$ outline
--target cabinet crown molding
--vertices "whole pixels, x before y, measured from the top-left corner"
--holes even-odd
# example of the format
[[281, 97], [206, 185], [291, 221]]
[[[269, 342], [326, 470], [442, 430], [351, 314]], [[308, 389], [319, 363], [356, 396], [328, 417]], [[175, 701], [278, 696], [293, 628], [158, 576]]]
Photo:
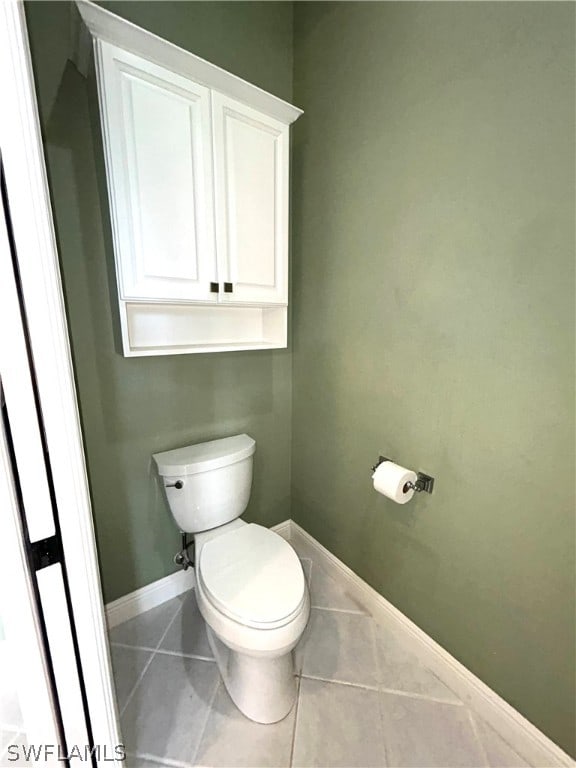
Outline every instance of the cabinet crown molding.
[[261, 111], [287, 125], [295, 121], [302, 113], [300, 109], [231, 73], [100, 7], [89, 0], [75, 0], [79, 14], [74, 51], [74, 60], [79, 71], [86, 77], [90, 58], [90, 39], [87, 30], [94, 38], [111, 43], [176, 73], [188, 77], [205, 86], [220, 92]]

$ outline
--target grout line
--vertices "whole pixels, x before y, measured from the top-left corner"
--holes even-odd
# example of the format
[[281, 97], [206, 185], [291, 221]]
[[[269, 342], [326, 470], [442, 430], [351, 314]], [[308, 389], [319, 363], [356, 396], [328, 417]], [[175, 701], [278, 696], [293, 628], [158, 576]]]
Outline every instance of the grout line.
[[292, 732], [292, 736], [290, 753], [289, 760], [289, 766], [292, 768], [293, 764], [295, 744], [296, 733], [298, 720], [300, 697], [301, 687], [301, 677], [297, 675], [297, 692], [295, 705], [294, 724]]
[[313, 575], [314, 561], [310, 558], [301, 558], [302, 560], [305, 559], [309, 561], [310, 565], [308, 582], [307, 583], [308, 588], [310, 595], [310, 602], [311, 600], [311, 591]]
[[215, 684], [206, 713], [203, 725], [201, 729], [196, 748], [192, 757], [191, 763], [192, 767], [197, 765], [197, 757], [205, 734], [209, 718], [213, 710], [215, 700], [220, 687], [223, 683], [218, 669], [218, 672]]
[[152, 652], [149, 659], [144, 666], [138, 678], [130, 692], [125, 702], [120, 711], [120, 719], [122, 718], [126, 709], [128, 705], [132, 699], [136, 690], [149, 667], [152, 660], [155, 654]]
[[384, 699], [380, 694], [378, 697], [378, 705], [379, 719], [381, 730], [381, 747], [383, 752], [384, 766], [391, 766], [387, 741], [388, 727], [388, 723], [384, 713]]
[[[381, 745], [384, 761], [384, 766], [389, 766], [389, 759], [387, 741], [387, 724], [384, 715], [384, 702], [383, 698], [380, 694], [378, 697], [378, 709], [381, 732]], [[376, 662], [375, 664], [379, 682], [383, 677], [383, 671], [381, 661], [381, 657], [379, 645], [376, 634], [376, 621], [371, 617], [371, 633], [374, 645], [375, 657]]]
[[347, 681], [331, 679], [326, 678], [318, 676], [307, 674], [301, 674], [301, 678], [324, 682], [331, 684], [342, 685], [359, 689], [372, 691], [379, 692], [378, 685], [372, 686], [364, 684], [352, 683]]
[[[301, 557], [298, 555], [300, 560], [308, 560], [310, 563], [310, 573], [308, 587], [310, 593], [311, 603], [311, 608], [327, 611], [357, 615], [371, 616], [371, 614], [360, 606], [359, 606], [357, 610], [336, 608], [314, 604], [312, 595], [313, 573], [314, 566], [325, 576], [340, 585], [337, 579], [336, 579], [315, 563], [313, 558], [309, 557]], [[348, 594], [343, 590], [342, 590], [345, 595]]]
[[155, 652], [157, 654], [161, 654], [166, 655], [175, 656], [197, 660], [206, 662], [215, 663], [216, 661], [213, 657], [209, 657], [196, 654], [192, 654], [158, 648]]
[[[0, 749], [0, 765], [4, 765], [4, 758], [8, 755], [8, 751], [11, 745], [21, 746], [28, 737], [22, 727], [16, 729], [10, 728], [6, 730], [13, 731], [13, 737], [8, 739], [6, 743], [2, 749]], [[10, 761], [14, 758], [10, 757]], [[1, 725], [0, 728], [4, 728]]]
[[433, 702], [434, 703], [445, 704], [457, 707], [463, 707], [464, 703], [460, 700], [456, 701], [439, 698], [422, 694], [387, 688], [382, 686], [380, 692], [395, 695], [410, 698]]
[[304, 572], [304, 578], [306, 578], [306, 571], [304, 568], [304, 561], [310, 564], [310, 573], [307, 579], [305, 580], [309, 590], [312, 584], [312, 567], [314, 566], [314, 562], [311, 557], [300, 557], [294, 548], [292, 547], [298, 556], [298, 560], [302, 563], [302, 569]]
[[11, 723], [4, 722], [0, 722], [0, 728], [4, 730], [11, 731], [15, 731], [13, 732], [19, 733], [23, 732], [24, 722], [18, 725]]
[[437, 680], [439, 681], [441, 685], [451, 692], [458, 701], [462, 701], [458, 695], [448, 683], [446, 682], [437, 674], [431, 669], [421, 660], [422, 667]]
[[371, 618], [371, 615], [365, 611], [361, 610], [357, 610], [336, 608], [311, 604], [311, 608], [313, 608], [317, 610], [321, 610], [330, 612], [341, 613], [360, 616], [366, 616]]
[[300, 674], [302, 678], [340, 685], [390, 694], [410, 698], [459, 707], [464, 706], [463, 702], [459, 701], [453, 701], [425, 695], [421, 694], [386, 688], [379, 685], [373, 685], [358, 683], [354, 683], [347, 681], [335, 679], [331, 679], [319, 676], [308, 674]]
[[168, 623], [165, 630], [159, 640], [154, 651], [158, 651], [168, 632], [172, 625], [175, 621], [177, 617], [181, 614], [183, 610], [184, 604], [182, 601], [179, 607], [172, 618]]
[[149, 658], [137, 680], [129, 694], [125, 703], [120, 712], [120, 719], [121, 719], [129, 704], [133, 697], [135, 692], [143, 678], [156, 654], [156, 651], [163, 641], [170, 628], [178, 615], [179, 615], [183, 608], [183, 604], [182, 602], [172, 618], [168, 623], [156, 647], [152, 652]]
[[[482, 721], [482, 717], [469, 706], [468, 710], [475, 734], [480, 744], [482, 754], [486, 757], [486, 767], [491, 768], [491, 765], [488, 759], [488, 754], [483, 740], [480, 733], [478, 721]], [[519, 754], [517, 750], [491, 725], [485, 722], [484, 723], [485, 728], [494, 733], [508, 748], [513, 753], [527, 764], [529, 762], [526, 758]]]
[[375, 652], [376, 664], [375, 664], [377, 672], [378, 680], [382, 681], [384, 676], [383, 673], [382, 658], [380, 650], [381, 648], [381, 644], [378, 637], [377, 639], [376, 623], [372, 616], [371, 618], [371, 632], [373, 640]]
[[373, 656], [374, 660], [374, 664], [377, 674], [377, 679], [380, 685], [383, 678], [380, 662], [380, 649], [376, 634], [376, 625], [374, 620], [370, 615], [369, 620], [369, 632], [372, 643]]
[[175, 656], [210, 662], [215, 662], [214, 658], [198, 654], [194, 654], [158, 648], [154, 648], [143, 646], [130, 645], [123, 643], [111, 643], [111, 646], [117, 647], [130, 650], [142, 651], [151, 653]]
[[4, 758], [7, 755], [9, 747], [14, 744], [18, 744], [16, 740], [20, 734], [17, 732], [15, 735], [14, 739], [9, 739], [2, 749], [0, 748], [0, 762], [1, 765], [4, 765]]
[[143, 651], [153, 653], [157, 650], [154, 647], [133, 645], [125, 643], [117, 642], [110, 642], [110, 647], [116, 647], [125, 649]]
[[310, 590], [312, 579], [312, 561], [307, 558], [299, 558], [304, 575], [306, 583], [308, 590]]
[[480, 735], [477, 722], [470, 709], [468, 709], [468, 715], [472, 730], [485, 766], [488, 768], [490, 768], [490, 764], [487, 753], [486, 749]]
[[183, 762], [164, 757], [162, 758], [156, 755], [149, 753], [131, 752], [127, 752], [127, 756], [148, 760], [157, 763], [160, 767], [171, 766], [175, 768], [190, 768], [191, 763]]

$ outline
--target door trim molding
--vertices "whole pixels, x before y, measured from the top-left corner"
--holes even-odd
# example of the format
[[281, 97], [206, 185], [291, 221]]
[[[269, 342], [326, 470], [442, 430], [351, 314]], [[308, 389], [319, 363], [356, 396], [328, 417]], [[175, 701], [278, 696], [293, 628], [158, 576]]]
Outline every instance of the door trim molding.
[[[25, 659], [25, 663], [18, 663], [15, 668], [19, 683], [27, 693], [18, 699], [29, 742], [33, 744], [59, 744], [59, 725], [56, 704], [53, 700], [50, 671], [45, 654], [45, 639], [39, 617], [32, 607], [36, 599], [35, 587], [32, 576], [29, 571], [24, 532], [20, 515], [8, 441], [0, 417], [0, 508], [2, 512], [2, 535], [0, 539], [0, 579], [10, 578], [10, 588], [2, 592], [2, 621], [7, 638], [16, 638], [20, 658]], [[5, 232], [0, 221], [0, 259], [4, 258]], [[12, 730], [19, 732], [23, 730], [21, 721], [10, 723], [3, 722], [3, 727], [14, 725]], [[0, 749], [0, 764], [5, 756], [3, 745]]]
[[107, 754], [115, 754], [114, 747], [121, 743], [109, 654], [91, 508], [58, 259], [24, 10], [21, 1], [7, 0], [0, 4], [0, 98], [4, 109], [0, 129], [0, 137], [9, 205], [33, 358], [46, 434], [62, 536], [64, 556], [70, 581], [71, 599], [95, 745], [107, 745]]

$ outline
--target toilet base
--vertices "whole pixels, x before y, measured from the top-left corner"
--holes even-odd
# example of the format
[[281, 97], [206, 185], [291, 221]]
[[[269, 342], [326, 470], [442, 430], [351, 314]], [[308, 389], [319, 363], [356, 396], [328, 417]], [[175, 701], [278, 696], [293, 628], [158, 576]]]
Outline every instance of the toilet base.
[[269, 724], [282, 720], [291, 711], [296, 699], [297, 690], [292, 651], [277, 657], [263, 657], [250, 656], [230, 649], [221, 641], [210, 627], [206, 625], [209, 643], [217, 663], [224, 684], [233, 702], [246, 717], [258, 723]]

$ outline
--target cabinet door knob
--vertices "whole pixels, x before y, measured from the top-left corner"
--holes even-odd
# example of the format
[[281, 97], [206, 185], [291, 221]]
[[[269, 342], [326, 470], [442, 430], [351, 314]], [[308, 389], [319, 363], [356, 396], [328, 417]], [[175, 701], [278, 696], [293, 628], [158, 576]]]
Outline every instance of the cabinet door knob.
[[224, 285], [224, 292], [227, 293], [232, 293], [233, 291], [233, 283], [229, 282], [225, 282]]
[[219, 291], [219, 283], [217, 282], [210, 282], [210, 292], [214, 293], [218, 293]]

